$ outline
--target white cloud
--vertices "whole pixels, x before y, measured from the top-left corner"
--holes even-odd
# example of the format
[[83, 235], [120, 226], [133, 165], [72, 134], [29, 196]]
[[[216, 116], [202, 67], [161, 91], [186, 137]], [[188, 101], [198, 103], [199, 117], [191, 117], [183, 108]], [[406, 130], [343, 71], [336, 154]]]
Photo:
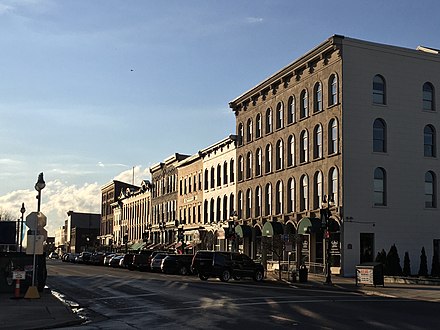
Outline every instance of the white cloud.
[[149, 168], [142, 169], [142, 166], [139, 165], [132, 168], [122, 172], [115, 177], [114, 180], [130, 183], [134, 182], [135, 185], [139, 185], [141, 181], [142, 180], [151, 178], [150, 177], [150, 175]]
[[255, 17], [247, 17], [246, 20], [247, 23], [252, 24], [262, 23], [264, 20], [263, 18]]
[[13, 7], [6, 4], [0, 4], [0, 15], [9, 13], [13, 11]]
[[[15, 160], [7, 158], [2, 158], [4, 159], [0, 159], [0, 164], [5, 165], [17, 165], [22, 163], [22, 162]], [[1, 13], [1, 8], [0, 11]]]

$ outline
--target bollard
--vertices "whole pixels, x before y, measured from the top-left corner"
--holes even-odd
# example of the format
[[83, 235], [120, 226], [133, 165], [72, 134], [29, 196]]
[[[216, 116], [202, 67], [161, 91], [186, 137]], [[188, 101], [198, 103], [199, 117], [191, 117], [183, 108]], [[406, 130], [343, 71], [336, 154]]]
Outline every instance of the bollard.
[[15, 298], [20, 298], [20, 279], [16, 279], [15, 292]]

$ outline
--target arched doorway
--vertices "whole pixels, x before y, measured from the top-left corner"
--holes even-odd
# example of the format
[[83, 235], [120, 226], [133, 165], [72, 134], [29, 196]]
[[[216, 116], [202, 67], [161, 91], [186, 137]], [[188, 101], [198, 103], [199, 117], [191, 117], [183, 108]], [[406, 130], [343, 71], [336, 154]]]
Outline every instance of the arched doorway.
[[255, 260], [261, 260], [262, 256], [262, 233], [261, 228], [258, 224], [253, 227], [252, 234], [252, 246], [251, 253], [250, 257]]

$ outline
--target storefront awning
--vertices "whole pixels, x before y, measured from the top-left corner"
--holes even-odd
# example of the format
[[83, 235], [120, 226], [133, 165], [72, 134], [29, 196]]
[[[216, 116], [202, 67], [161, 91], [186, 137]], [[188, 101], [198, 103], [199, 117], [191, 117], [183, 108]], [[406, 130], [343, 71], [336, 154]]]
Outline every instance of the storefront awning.
[[[321, 219], [317, 218], [310, 218], [306, 217], [304, 218], [303, 218], [299, 221], [297, 233], [299, 234], [303, 234], [316, 233], [321, 231]], [[310, 228], [309, 230], [307, 229]]]
[[144, 243], [143, 242], [139, 242], [137, 243], [132, 244], [130, 247], [127, 248], [130, 250], [139, 250]]
[[252, 229], [250, 226], [246, 225], [237, 225], [235, 228], [235, 232], [238, 236], [244, 238], [242, 237], [247, 237], [251, 238], [252, 236]]
[[271, 237], [275, 235], [279, 235], [284, 233], [284, 228], [282, 223], [271, 221], [267, 221], [264, 225], [262, 231], [262, 236]]

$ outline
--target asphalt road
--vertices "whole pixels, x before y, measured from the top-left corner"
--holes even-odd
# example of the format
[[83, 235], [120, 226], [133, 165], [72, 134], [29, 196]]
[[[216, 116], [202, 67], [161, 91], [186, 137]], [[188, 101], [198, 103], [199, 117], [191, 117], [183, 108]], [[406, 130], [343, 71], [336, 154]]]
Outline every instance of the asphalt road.
[[440, 304], [421, 301], [369, 296], [351, 292], [317, 289], [302, 289], [274, 283], [256, 283], [250, 280], [232, 281], [226, 284], [214, 278], [204, 282], [193, 276], [166, 275], [146, 272], [131, 271], [106, 267], [72, 264], [59, 261], [48, 261], [48, 285], [63, 296], [87, 322], [80, 329], [241, 329], [284, 329], [288, 328], [313, 329], [438, 329], [440, 325]]

